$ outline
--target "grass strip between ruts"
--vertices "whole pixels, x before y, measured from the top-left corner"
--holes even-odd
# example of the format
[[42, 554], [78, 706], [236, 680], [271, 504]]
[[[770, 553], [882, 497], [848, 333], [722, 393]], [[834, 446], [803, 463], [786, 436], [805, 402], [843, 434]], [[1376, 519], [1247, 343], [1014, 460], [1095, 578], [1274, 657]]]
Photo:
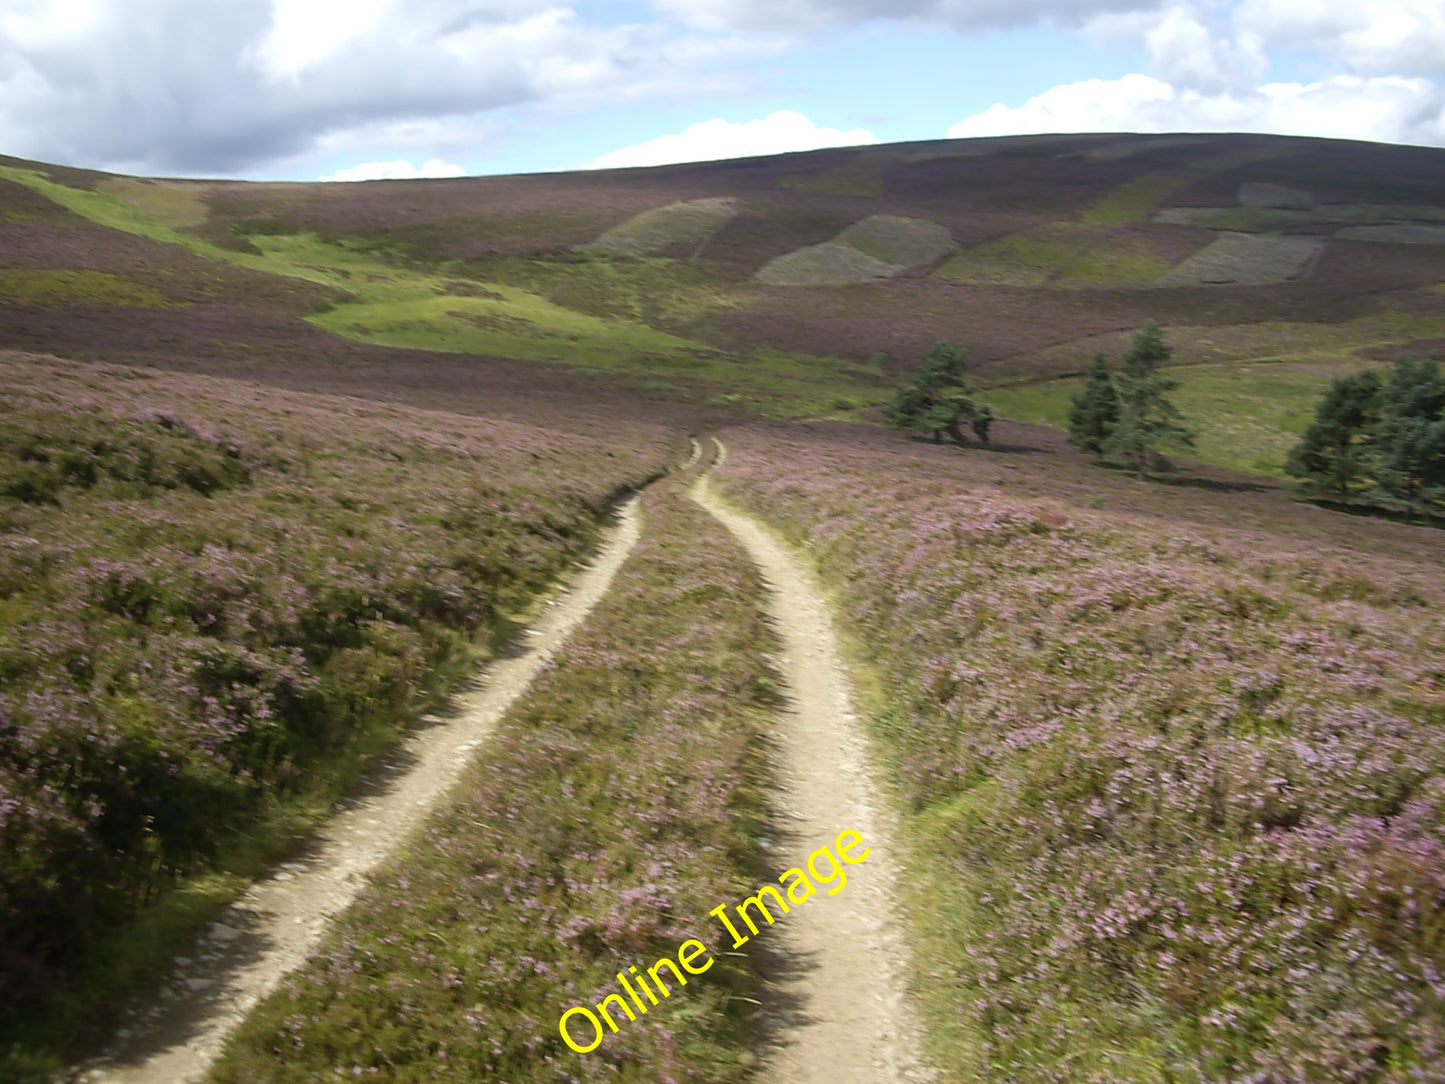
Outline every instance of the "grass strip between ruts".
[[572, 1005], [592, 1006], [618, 989], [614, 975], [634, 964], [643, 969], [705, 931], [708, 910], [766, 876], [758, 840], [766, 815], [765, 728], [777, 693], [764, 656], [774, 645], [762, 614], [762, 584], [746, 556], [668, 481], [644, 495], [644, 535], [606, 597], [503, 722], [446, 811], [430, 819], [338, 924], [320, 951], [244, 1024], [212, 1077], [216, 1082], [307, 1081], [377, 1075], [391, 1081], [740, 1080], [754, 1061], [758, 981], [745, 956], [719, 954], [713, 967], [584, 1056], [565, 1047], [557, 1020]]

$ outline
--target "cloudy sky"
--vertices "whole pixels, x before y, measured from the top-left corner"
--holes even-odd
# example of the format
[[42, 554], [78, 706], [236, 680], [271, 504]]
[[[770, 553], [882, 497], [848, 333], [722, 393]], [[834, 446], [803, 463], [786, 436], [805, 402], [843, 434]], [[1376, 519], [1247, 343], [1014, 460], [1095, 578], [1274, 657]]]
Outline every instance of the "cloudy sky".
[[658, 0], [0, 0], [0, 154], [149, 175], [301, 179], [508, 173], [719, 158], [830, 146], [960, 136], [1073, 131], [1256, 131], [1445, 145], [1445, 0]]

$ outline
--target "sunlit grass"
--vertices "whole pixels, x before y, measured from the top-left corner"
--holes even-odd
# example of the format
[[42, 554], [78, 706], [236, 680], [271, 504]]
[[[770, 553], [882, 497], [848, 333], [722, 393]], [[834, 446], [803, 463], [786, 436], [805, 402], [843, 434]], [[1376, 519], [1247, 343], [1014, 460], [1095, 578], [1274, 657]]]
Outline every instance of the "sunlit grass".
[[1118, 226], [1131, 224], [1145, 219], [1162, 200], [1194, 180], [1192, 173], [1168, 171], [1147, 173], [1117, 186], [1083, 211], [1079, 219], [1086, 224]]
[[1093, 286], [1119, 288], [1147, 286], [1169, 271], [1169, 264], [1155, 255], [1143, 241], [1120, 242], [1105, 231], [1062, 221], [1025, 233], [1013, 234], [961, 251], [942, 265], [935, 274], [939, 278], [979, 285], [1030, 287], [1050, 285], [1068, 287]]
[[[1327, 362], [1316, 364], [1278, 361], [1180, 367], [1170, 371], [1182, 382], [1171, 397], [1197, 435], [1197, 449], [1190, 458], [1248, 472], [1284, 477], [1284, 460], [1311, 420], [1320, 397], [1335, 376], [1365, 367], [1363, 363]], [[1067, 430], [1070, 397], [1083, 386], [1082, 378], [989, 389], [984, 398], [1005, 417]]]
[[115, 273], [86, 270], [61, 270], [22, 268], [0, 268], [0, 303], [57, 307], [85, 304], [124, 307], [165, 307], [171, 303], [164, 295], [152, 287]]

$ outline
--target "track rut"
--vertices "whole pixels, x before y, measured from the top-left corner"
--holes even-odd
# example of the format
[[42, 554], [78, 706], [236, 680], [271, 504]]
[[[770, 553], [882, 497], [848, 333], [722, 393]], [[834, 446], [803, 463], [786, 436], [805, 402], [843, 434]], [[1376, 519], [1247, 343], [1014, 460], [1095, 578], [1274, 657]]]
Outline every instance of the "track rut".
[[[759, 1078], [782, 1084], [909, 1084], [935, 1079], [921, 1056], [920, 1032], [905, 993], [909, 954], [895, 904], [899, 873], [894, 830], [871, 772], [866, 741], [853, 711], [847, 680], [827, 605], [810, 576], [785, 547], [754, 519], [727, 506], [702, 477], [691, 495], [735, 536], [761, 570], [770, 593], [769, 613], [784, 648], [779, 664], [790, 696], [776, 737], [782, 756], [778, 818], [788, 838], [778, 842], [790, 854], [831, 844], [841, 830], [859, 831], [872, 852], [862, 865], [848, 867], [848, 884], [838, 894], [809, 902], [767, 932], [781, 942], [791, 966], [778, 984], [781, 1003], [798, 1006], [778, 1022], [778, 1042]], [[725, 446], [715, 438], [718, 456], [714, 466], [725, 458]]]
[[257, 884], [202, 936], [192, 958], [179, 959], [158, 1000], [136, 1007], [105, 1057], [72, 1073], [70, 1078], [89, 1084], [182, 1084], [202, 1078], [229, 1036], [251, 1009], [318, 946], [329, 921], [357, 896], [369, 871], [402, 844], [457, 780], [473, 752], [604, 593], [641, 534], [636, 498], [619, 508], [619, 522], [596, 557], [548, 607], [515, 648], [486, 667], [475, 690], [456, 698], [451, 716], [413, 734], [396, 755], [391, 774], [378, 788], [327, 823], [306, 861], [288, 863]]

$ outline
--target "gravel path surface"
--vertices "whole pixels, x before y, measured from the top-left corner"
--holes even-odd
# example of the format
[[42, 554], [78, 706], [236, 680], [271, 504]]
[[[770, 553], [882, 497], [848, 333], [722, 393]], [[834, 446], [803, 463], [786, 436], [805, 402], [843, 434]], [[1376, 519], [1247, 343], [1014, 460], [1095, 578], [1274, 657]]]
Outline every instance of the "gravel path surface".
[[[842, 830], [858, 830], [872, 852], [862, 865], [848, 867], [848, 883], [837, 895], [812, 899], [766, 931], [773, 944], [782, 944], [791, 967], [782, 984], [783, 1002], [799, 1006], [780, 1028], [782, 1043], [758, 1077], [779, 1084], [887, 1084], [933, 1080], [922, 1060], [919, 1030], [905, 995], [908, 953], [894, 899], [900, 871], [895, 833], [871, 773], [866, 742], [851, 706], [849, 689], [827, 605], [807, 571], [763, 526], [719, 501], [704, 477], [693, 490], [693, 497], [733, 533], [762, 571], [771, 593], [769, 611], [784, 648], [779, 664], [791, 699], [777, 740], [782, 753], [782, 792], [777, 801], [778, 820], [787, 830], [775, 846], [790, 858], [832, 843]], [[726, 451], [718, 441], [719, 463]]]

